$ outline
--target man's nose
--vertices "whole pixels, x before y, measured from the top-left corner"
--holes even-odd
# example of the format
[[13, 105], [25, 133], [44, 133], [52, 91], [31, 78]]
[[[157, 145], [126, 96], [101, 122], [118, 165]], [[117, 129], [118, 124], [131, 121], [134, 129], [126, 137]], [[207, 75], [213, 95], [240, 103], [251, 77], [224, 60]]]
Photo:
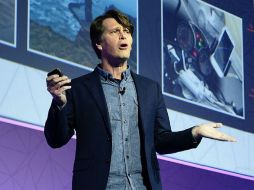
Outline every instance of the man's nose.
[[120, 40], [121, 39], [126, 39], [126, 35], [125, 31], [121, 30], [119, 33]]

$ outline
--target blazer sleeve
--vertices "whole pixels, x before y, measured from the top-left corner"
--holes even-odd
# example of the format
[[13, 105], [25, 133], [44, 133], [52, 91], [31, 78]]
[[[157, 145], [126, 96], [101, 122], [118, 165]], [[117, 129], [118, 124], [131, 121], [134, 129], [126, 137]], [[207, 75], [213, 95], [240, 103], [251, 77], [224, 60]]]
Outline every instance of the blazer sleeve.
[[71, 93], [71, 90], [67, 90], [66, 93], [67, 98], [67, 102], [65, 106], [61, 109], [59, 109], [52, 99], [52, 101], [48, 114], [44, 129], [44, 134], [48, 144], [53, 148], [58, 148], [66, 144], [74, 134], [74, 120], [73, 105]]
[[157, 103], [155, 121], [154, 135], [155, 145], [156, 151], [160, 154], [166, 154], [173, 153], [197, 147], [201, 140], [202, 139], [195, 140], [192, 135], [192, 128], [187, 129], [182, 131], [174, 132], [171, 131], [171, 128], [169, 120], [167, 111], [161, 91], [159, 84], [157, 84]]

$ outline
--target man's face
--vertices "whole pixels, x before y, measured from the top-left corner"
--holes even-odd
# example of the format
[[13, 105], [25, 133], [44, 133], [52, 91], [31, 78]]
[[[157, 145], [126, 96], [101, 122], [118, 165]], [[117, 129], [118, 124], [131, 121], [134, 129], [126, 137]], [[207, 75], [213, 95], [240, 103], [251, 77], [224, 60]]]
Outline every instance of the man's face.
[[124, 61], [128, 59], [129, 58], [133, 40], [131, 34], [129, 30], [118, 23], [115, 19], [111, 18], [108, 18], [104, 20], [102, 24], [104, 28], [104, 31], [101, 37], [101, 41], [100, 44], [97, 44], [97, 49], [98, 47], [101, 51], [101, 55], [102, 59], [106, 59], [109, 61], [116, 59], [122, 60]]

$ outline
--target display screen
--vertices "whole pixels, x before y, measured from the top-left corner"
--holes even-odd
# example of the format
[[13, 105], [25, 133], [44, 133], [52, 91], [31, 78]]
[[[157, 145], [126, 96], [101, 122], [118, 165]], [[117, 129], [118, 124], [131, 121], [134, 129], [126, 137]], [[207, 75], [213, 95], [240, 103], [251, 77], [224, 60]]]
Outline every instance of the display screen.
[[[110, 9], [115, 9], [119, 10], [128, 16], [137, 30], [137, 4], [138, 3], [134, 0], [126, 2], [125, 1], [107, 0], [94, 1], [90, 0], [76, 1], [69, 0], [65, 1], [59, 0], [30, 0], [28, 5], [29, 11], [29, 15], [28, 20], [29, 24], [28, 39], [28, 48], [31, 52], [45, 56], [55, 60], [58, 60], [69, 65], [85, 69], [90, 71], [93, 70], [100, 61], [97, 57], [91, 45], [89, 31], [92, 20], [106, 11]], [[137, 61], [137, 31], [135, 29], [133, 36], [134, 41], [132, 55], [129, 63], [135, 72], [138, 70]]]
[[[164, 156], [188, 162], [221, 169], [238, 173], [250, 176], [254, 176], [252, 165], [246, 158], [253, 160], [254, 156], [251, 152], [252, 149], [250, 145], [254, 143], [253, 111], [253, 92], [254, 84], [252, 60], [254, 55], [251, 51], [254, 41], [254, 34], [247, 30], [249, 19], [252, 17], [246, 13], [253, 14], [249, 7], [250, 2], [245, 1], [240, 7], [238, 1], [231, 1], [229, 6], [218, 1], [182, 0], [162, 0], [161, 27], [161, 80], [162, 88], [171, 123], [172, 131], [178, 131], [183, 130], [190, 126], [194, 126], [200, 123], [215, 122], [221, 122], [225, 125], [221, 130], [234, 136], [239, 139], [237, 143], [229, 144], [207, 139], [203, 139], [201, 144], [197, 149]], [[157, 71], [153, 71], [150, 67], [151, 77], [156, 76]], [[250, 140], [250, 144], [246, 141], [246, 138]], [[219, 77], [218, 73], [222, 73]]]

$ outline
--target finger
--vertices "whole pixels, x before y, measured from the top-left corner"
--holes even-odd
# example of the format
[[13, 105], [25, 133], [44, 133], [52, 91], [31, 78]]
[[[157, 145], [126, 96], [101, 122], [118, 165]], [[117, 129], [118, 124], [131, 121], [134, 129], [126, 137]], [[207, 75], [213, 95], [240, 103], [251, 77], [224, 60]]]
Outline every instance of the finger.
[[72, 89], [71, 88], [71, 86], [64, 86], [60, 88], [59, 91], [62, 95], [66, 90]]
[[53, 83], [51, 82], [57, 83], [63, 80], [66, 80], [70, 79], [66, 76], [59, 77], [58, 75], [52, 75], [46, 78], [47, 83]]
[[61, 88], [63, 85], [68, 84], [72, 81], [69, 79], [66, 80], [63, 80], [55, 84], [56, 89], [57, 88]]
[[203, 124], [213, 128], [219, 128], [223, 126], [223, 124], [222, 123], [218, 123], [212, 122], [213, 123]]
[[219, 133], [218, 137], [215, 139], [223, 141], [236, 142], [236, 138], [232, 136], [228, 135], [224, 133]]
[[225, 136], [219, 140], [231, 142], [236, 142], [236, 138], [234, 137], [228, 136]]
[[60, 86], [59, 88], [59, 85], [51, 83], [51, 84], [48, 85], [47, 88], [48, 91], [51, 92], [56, 91], [54, 90], [59, 90]]
[[218, 128], [219, 128], [223, 126], [223, 124], [221, 123], [213, 123], [216, 125], [213, 127]]
[[55, 85], [55, 81], [57, 77], [58, 78], [60, 77], [57, 75], [54, 75], [50, 76], [46, 78], [46, 82], [47, 86], [54, 86]]
[[[71, 83], [71, 79], [66, 79], [68, 80], [65, 80], [61, 82], [61, 86], [66, 85], [64, 86], [68, 86], [72, 84], [69, 83]], [[67, 85], [67, 84], [68, 84], [69, 85]]]
[[56, 78], [59, 78], [59, 75], [55, 74], [53, 75], [51, 75], [46, 78], [47, 83], [51, 81]]
[[223, 133], [222, 138], [224, 141], [236, 142], [236, 138], [234, 137]]
[[65, 80], [69, 80], [70, 79], [66, 76], [62, 76], [64, 77], [58, 77], [53, 79], [52, 81], [56, 84]]
[[[52, 80], [47, 81], [47, 86], [50, 87], [56, 86], [58, 88], [62, 86], [62, 85], [70, 82], [71, 80], [66, 76], [62, 76], [64, 77], [57, 77], [50, 79]], [[64, 82], [65, 81], [67, 82]]]
[[49, 93], [52, 93], [50, 94], [58, 96], [62, 93], [60, 93], [60, 89], [55, 87], [55, 86], [51, 87], [47, 87], [49, 88], [47, 89]]
[[230, 142], [237, 142], [236, 138], [234, 137], [229, 138], [227, 141]]

